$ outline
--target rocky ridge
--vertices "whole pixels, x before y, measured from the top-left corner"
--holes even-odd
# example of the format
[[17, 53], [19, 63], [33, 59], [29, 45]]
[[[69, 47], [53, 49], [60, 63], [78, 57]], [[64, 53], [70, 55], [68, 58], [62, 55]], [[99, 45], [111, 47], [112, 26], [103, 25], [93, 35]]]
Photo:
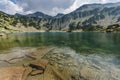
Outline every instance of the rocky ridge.
[[[41, 12], [36, 12], [32, 14], [24, 15], [19, 14], [11, 15], [7, 14], [3, 12], [0, 12], [0, 32], [25, 32], [30, 31], [28, 32], [35, 31], [33, 32], [53, 31], [68, 31], [70, 32], [75, 30], [82, 31], [105, 31], [109, 32], [111, 31], [118, 32], [120, 31], [120, 6], [120, 2], [116, 3], [112, 3], [102, 4], [86, 4], [80, 7], [74, 11], [68, 14], [59, 14], [53, 17], [45, 14]], [[108, 30], [109, 26], [115, 27], [113, 26], [115, 25], [119, 25], [119, 26], [111, 29], [113, 30]]]

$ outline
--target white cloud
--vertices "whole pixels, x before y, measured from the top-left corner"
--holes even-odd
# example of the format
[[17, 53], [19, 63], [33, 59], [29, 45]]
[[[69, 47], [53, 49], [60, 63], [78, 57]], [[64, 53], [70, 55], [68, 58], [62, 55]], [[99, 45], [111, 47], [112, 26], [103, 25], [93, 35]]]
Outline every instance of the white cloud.
[[73, 6], [72, 4], [69, 8], [65, 9], [63, 13], [68, 13], [73, 11], [81, 6], [81, 5], [89, 3], [87, 1], [75, 0], [73, 4]]
[[66, 13], [64, 14], [69, 13], [75, 10], [81, 6], [85, 4], [98, 3], [105, 3], [112, 2], [116, 2], [120, 1], [120, 0], [114, 0], [116, 1], [110, 0], [75, 0], [73, 4], [74, 5], [72, 5], [68, 8], [63, 10], [63, 13]]
[[26, 12], [30, 11], [34, 12], [38, 11], [43, 12], [50, 15], [56, 15], [57, 13], [61, 13], [66, 9], [70, 7], [74, 2], [76, 0], [18, 0], [17, 5], [18, 3], [18, 5], [23, 7], [25, 13]]
[[0, 10], [10, 14], [13, 14], [18, 13], [23, 11], [23, 8], [13, 3], [12, 1], [8, 0], [0, 0]]
[[84, 4], [99, 3], [115, 2], [116, 2], [120, 1], [120, 0], [16, 0], [16, 2], [15, 3], [10, 0], [0, 0], [0, 10], [5, 12], [11, 14], [19, 13], [26, 14], [32, 13], [38, 11], [51, 15], [56, 15], [58, 13], [69, 13], [80, 7], [80, 6]]
[[108, 1], [106, 0], [102, 0], [103, 3], [106, 3]]
[[112, 3], [116, 2], [120, 2], [120, 0], [99, 0], [103, 3], [111, 3], [112, 1]]

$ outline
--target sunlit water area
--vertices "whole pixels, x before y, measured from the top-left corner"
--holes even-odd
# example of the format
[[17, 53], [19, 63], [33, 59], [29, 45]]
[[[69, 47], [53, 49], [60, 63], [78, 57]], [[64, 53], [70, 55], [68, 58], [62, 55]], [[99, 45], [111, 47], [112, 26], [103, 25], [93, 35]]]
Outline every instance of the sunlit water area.
[[[120, 37], [120, 33], [114, 33], [94, 32], [74, 32], [70, 33], [64, 32], [47, 32], [43, 33], [15, 33], [5, 36], [7, 37], [0, 38], [0, 55], [1, 59], [0, 60], [4, 60], [4, 58], [7, 58], [12, 61], [15, 62], [13, 57], [17, 57], [17, 55], [19, 60], [22, 56], [30, 51], [34, 51], [37, 52], [41, 51], [46, 52], [48, 49], [48, 47], [52, 49], [52, 50], [47, 53], [44, 57], [44, 58], [49, 60], [50, 62], [51, 60], [51, 64], [54, 63], [53, 65], [57, 66], [61, 70], [62, 70], [64, 66], [65, 69], [71, 70], [71, 75], [73, 76], [64, 76], [65, 78], [65, 80], [120, 80]], [[8, 64], [1, 62], [0, 63], [3, 66], [8, 66]], [[38, 50], [38, 48], [42, 48], [41, 50]], [[64, 75], [68, 73], [64, 73], [63, 75]], [[29, 80], [32, 80], [30, 77]], [[10, 55], [15, 55], [13, 56]]]

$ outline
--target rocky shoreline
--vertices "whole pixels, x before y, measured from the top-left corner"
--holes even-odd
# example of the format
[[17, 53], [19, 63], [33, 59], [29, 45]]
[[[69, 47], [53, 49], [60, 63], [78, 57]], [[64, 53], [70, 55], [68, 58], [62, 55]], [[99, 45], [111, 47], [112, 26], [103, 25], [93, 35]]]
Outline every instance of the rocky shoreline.
[[[17, 48], [9, 51], [3, 54], [0, 54], [0, 80], [120, 80], [120, 65], [116, 66], [115, 66], [109, 61], [114, 61], [110, 58], [116, 59], [116, 55], [115, 57], [108, 56], [106, 60], [105, 57], [101, 57], [102, 53], [101, 55], [95, 55], [95, 54], [84, 56], [86, 55], [83, 55], [75, 54], [75, 51], [68, 48], [47, 47], [45, 45], [44, 47], [34, 48]], [[120, 62], [118, 59], [118, 63]]]

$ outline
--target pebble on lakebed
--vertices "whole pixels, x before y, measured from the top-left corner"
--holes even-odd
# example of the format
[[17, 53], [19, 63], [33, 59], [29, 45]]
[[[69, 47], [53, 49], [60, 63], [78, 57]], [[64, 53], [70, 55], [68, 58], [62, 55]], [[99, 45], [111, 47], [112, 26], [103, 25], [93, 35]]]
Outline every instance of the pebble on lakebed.
[[[95, 54], [91, 54], [87, 56], [82, 55], [78, 54], [73, 50], [69, 48], [65, 48], [49, 47], [43, 46], [45, 47], [35, 48], [17, 48], [9, 51], [9, 52], [2, 54], [0, 54], [0, 80], [120, 80], [120, 70], [119, 65], [115, 66], [112, 62], [113, 60], [117, 60], [114, 58], [117, 56], [108, 57], [108, 55], [101, 54], [97, 55]], [[106, 55], [106, 59], [105, 57]]]

